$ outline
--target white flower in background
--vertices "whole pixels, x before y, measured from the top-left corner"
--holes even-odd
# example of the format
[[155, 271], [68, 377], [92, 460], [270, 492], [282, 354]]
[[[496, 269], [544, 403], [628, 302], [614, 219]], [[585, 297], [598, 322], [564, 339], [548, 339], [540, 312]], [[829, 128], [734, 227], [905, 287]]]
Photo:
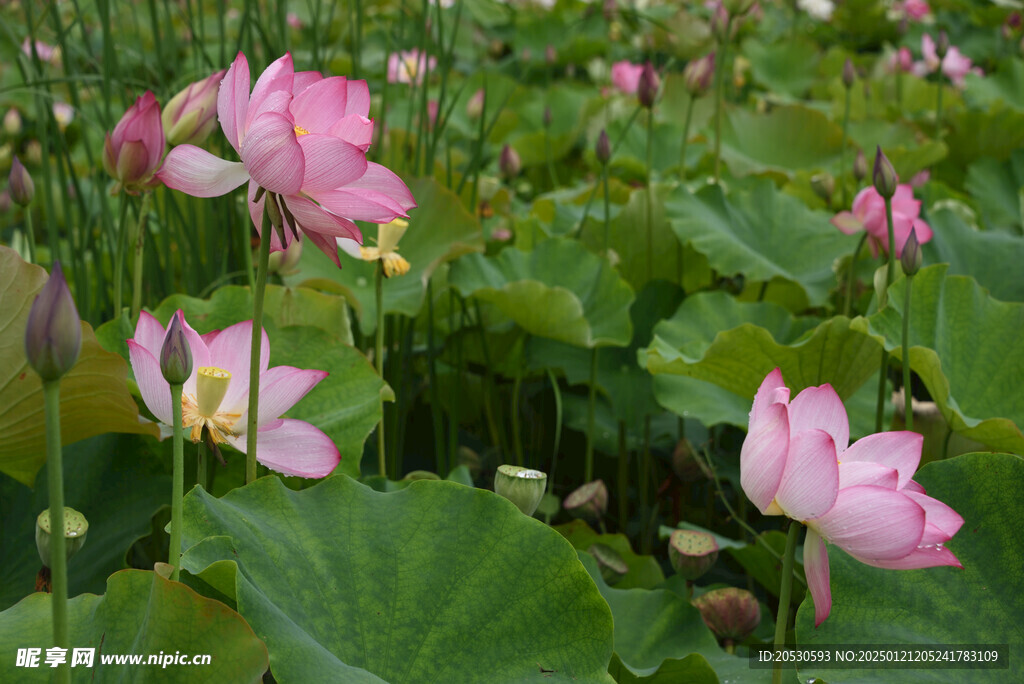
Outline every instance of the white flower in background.
[[822, 21], [830, 21], [835, 6], [832, 0], [797, 0], [797, 5], [799, 9], [803, 10], [816, 19]]

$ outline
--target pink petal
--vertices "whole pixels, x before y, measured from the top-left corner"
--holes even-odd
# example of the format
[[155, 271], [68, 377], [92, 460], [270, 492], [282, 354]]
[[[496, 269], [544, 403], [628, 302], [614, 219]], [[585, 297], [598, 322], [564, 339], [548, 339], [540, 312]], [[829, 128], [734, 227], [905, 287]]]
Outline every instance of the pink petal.
[[843, 460], [839, 466], [839, 489], [857, 485], [875, 485], [896, 490], [898, 483], [898, 473], [896, 469], [868, 461], [849, 461]]
[[366, 172], [367, 164], [364, 152], [350, 143], [332, 136], [312, 133], [298, 137], [298, 141], [305, 159], [305, 173], [302, 185], [303, 192], [327, 191], [346, 185], [358, 179]]
[[840, 490], [834, 506], [824, 515], [813, 521], [815, 527], [824, 538], [859, 558], [868, 558], [878, 560], [895, 560], [908, 555], [918, 546], [924, 533], [925, 513], [923, 508], [903, 493], [882, 487], [869, 485], [857, 485]]
[[[328, 376], [328, 372], [317, 370], [305, 370], [287, 366], [278, 366], [267, 370], [260, 378], [259, 412], [258, 425], [262, 426], [280, 417], [306, 395], [311, 389]], [[247, 412], [239, 419], [243, 421], [247, 420]]]
[[296, 138], [294, 126], [288, 118], [275, 112], [269, 112], [259, 116], [253, 122], [240, 149], [240, 155], [253, 180], [259, 185], [274, 193], [285, 195], [296, 194], [301, 188], [305, 171], [304, 154]]
[[921, 485], [915, 481], [912, 480], [908, 482], [904, 486], [900, 487], [905, 493], [916, 492], [921, 494], [925, 494], [926, 492], [925, 488]]
[[126, 183], [134, 183], [139, 181], [145, 176], [149, 166], [149, 153], [142, 141], [130, 140], [124, 143], [117, 158], [117, 178]]
[[920, 545], [925, 546], [944, 543], [954, 536], [964, 523], [964, 519], [950, 507], [946, 504], [932, 497], [911, 491], [903, 492], [924, 509], [926, 514], [926, 529]]
[[239, 52], [220, 85], [217, 105], [219, 122], [229, 142], [236, 151], [240, 151], [240, 144], [244, 140], [245, 128], [250, 96], [249, 92], [250, 80], [249, 65], [244, 54]]
[[[221, 402], [221, 410], [243, 412], [247, 409], [252, 329], [252, 321], [248, 320], [230, 326], [219, 333], [209, 345], [210, 351], [210, 365], [230, 372], [232, 376], [227, 392]], [[269, 361], [269, 338], [263, 329], [260, 353], [260, 366], [261, 374], [266, 371]]]
[[[286, 197], [287, 205], [304, 233], [309, 236], [313, 233], [317, 233], [334, 238], [343, 237], [354, 239], [361, 241], [362, 237], [360, 231], [351, 221], [334, 215], [326, 211], [307, 199], [296, 196]], [[329, 240], [330, 245], [335, 245], [334, 240]]]
[[839, 474], [834, 442], [831, 436], [823, 430], [813, 429], [792, 434], [784, 472], [775, 498], [780, 508], [791, 518], [801, 521], [817, 518], [827, 512], [836, 501], [839, 484]]
[[337, 120], [328, 131], [329, 134], [347, 141], [360, 148], [365, 152], [372, 142], [374, 127], [373, 121], [363, 116], [352, 114]]
[[129, 357], [139, 390], [146, 405], [156, 418], [163, 423], [170, 425], [173, 420], [170, 397], [170, 388], [160, 369], [158, 357], [130, 338], [127, 342], [129, 353]]
[[196, 197], [212, 197], [222, 195], [236, 188], [249, 179], [249, 173], [241, 162], [229, 162], [193, 145], [184, 144], [173, 148], [168, 154], [161, 169], [156, 175], [168, 187]]
[[[307, 422], [290, 419], [283, 419], [274, 422], [258, 431], [257, 450], [257, 460], [269, 468], [288, 475], [311, 478], [321, 478], [331, 473], [340, 461], [340, 455], [336, 446], [328, 436]], [[231, 444], [244, 453], [246, 449], [246, 436], [228, 438]]]
[[401, 209], [389, 221], [398, 216], [406, 216], [407, 211], [417, 206], [415, 199], [402, 179], [394, 173], [385, 167], [373, 162], [368, 162], [366, 173], [357, 180], [347, 186], [348, 189], [358, 188], [366, 192], [364, 196], [375, 200], [383, 204], [383, 198], [388, 198], [388, 202]]
[[849, 441], [849, 422], [844, 405], [830, 384], [825, 384], [818, 387], [809, 387], [800, 392], [790, 404], [789, 414], [791, 433], [812, 429], [823, 430], [832, 436], [836, 452], [841, 453], [847, 448]]
[[860, 232], [864, 230], [863, 224], [849, 211], [843, 211], [832, 218], [830, 222], [842, 232], [848, 235], [852, 235]]
[[346, 77], [329, 77], [321, 80], [309, 86], [293, 98], [290, 105], [290, 111], [296, 124], [307, 130], [310, 134], [327, 134], [333, 124], [346, 115], [347, 94], [348, 90]]
[[144, 310], [140, 311], [133, 339], [135, 343], [141, 346], [155, 356], [158, 356], [162, 345], [166, 330], [155, 317]]
[[311, 197], [325, 209], [336, 215], [350, 219], [382, 223], [389, 222], [397, 216], [406, 216], [405, 212], [395, 201], [383, 194], [349, 186], [327, 191], [309, 193]]
[[923, 244], [929, 242], [933, 237], [933, 231], [927, 223], [921, 219], [915, 218], [913, 221], [913, 228], [916, 234], [919, 244]]
[[829, 615], [831, 610], [830, 571], [826, 546], [820, 536], [814, 529], [808, 528], [804, 542], [804, 568], [808, 587], [813, 599], [815, 610], [815, 627], [819, 626]]
[[946, 566], [953, 566], [963, 569], [962, 565], [953, 553], [947, 547], [931, 546], [916, 549], [902, 558], [890, 560], [866, 559], [854, 556], [858, 560], [868, 565], [885, 569], [904, 570]]
[[305, 237], [309, 240], [335, 263], [341, 269], [341, 263], [338, 254], [337, 244], [335, 239], [315, 232], [304, 233]]
[[367, 117], [369, 113], [371, 102], [368, 86], [366, 80], [347, 80], [347, 86], [348, 90], [346, 104], [346, 115], [350, 115], [355, 114], [363, 117]]
[[749, 499], [764, 514], [775, 498], [785, 470], [789, 445], [789, 425], [786, 405], [779, 403], [774, 403], [762, 410], [756, 428], [749, 432], [742, 445], [740, 466], [741, 476], [741, 486]]
[[[290, 101], [293, 85], [293, 79], [294, 69], [290, 53], [286, 53], [268, 66], [265, 71], [261, 74], [253, 88], [249, 103], [250, 110], [246, 118], [246, 125], [250, 128], [261, 115], [268, 111], [282, 112], [275, 107], [268, 109], [266, 105], [266, 100], [271, 93], [285, 91]], [[278, 106], [280, 106], [280, 100], [276, 100]]]
[[780, 368], [775, 368], [763, 380], [755, 395], [750, 414], [748, 431], [758, 428], [769, 406], [777, 403], [788, 404], [789, 398], [789, 390], [786, 386]]
[[292, 92], [295, 95], [300, 94], [306, 89], [324, 78], [320, 72], [312, 71], [295, 72], [293, 77]]
[[916, 471], [920, 461], [923, 439], [921, 434], [908, 431], [895, 431], [873, 434], [860, 439], [840, 455], [840, 460], [845, 464], [856, 461], [877, 463], [897, 470], [899, 474], [899, 481], [897, 488], [902, 489], [911, 479]]

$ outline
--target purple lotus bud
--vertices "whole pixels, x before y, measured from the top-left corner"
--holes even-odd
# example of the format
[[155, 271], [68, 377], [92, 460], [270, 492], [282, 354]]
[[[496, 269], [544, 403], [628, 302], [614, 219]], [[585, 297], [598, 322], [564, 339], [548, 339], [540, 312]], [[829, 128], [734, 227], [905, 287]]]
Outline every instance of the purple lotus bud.
[[58, 380], [73, 367], [79, 356], [81, 345], [81, 324], [76, 307], [58, 262], [54, 262], [52, 274], [34, 301], [29, 314], [25, 336], [25, 350], [29, 364], [45, 382]]
[[506, 143], [502, 149], [499, 159], [499, 169], [502, 175], [506, 180], [510, 181], [520, 174], [521, 166], [521, 161], [519, 156], [515, 149]]
[[913, 276], [920, 270], [923, 260], [921, 248], [914, 228], [912, 227], [908, 238], [904, 246], [900, 255], [900, 261], [904, 274], [908, 276]]
[[859, 148], [853, 164], [853, 175], [858, 184], [866, 177], [868, 168], [865, 155], [861, 149]]
[[30, 175], [17, 156], [13, 156], [12, 165], [9, 177], [9, 191], [11, 199], [16, 203], [23, 207], [27, 206], [32, 200], [34, 196], [34, 184]]
[[653, 66], [649, 61], [644, 66], [639, 79], [637, 94], [640, 104], [644, 107], [650, 109], [653, 105], [656, 99], [660, 85], [660, 79]]
[[701, 58], [688, 62], [683, 72], [684, 86], [692, 97], [699, 97], [705, 94], [711, 87], [715, 69], [715, 53], [711, 52]]
[[595, 558], [604, 580], [609, 586], [616, 584], [619, 581], [628, 573], [629, 568], [618, 552], [610, 546], [599, 543], [594, 543], [586, 551]]
[[617, 4], [616, 0], [604, 0], [602, 7], [603, 16], [608, 23], [614, 20], [617, 10]]
[[894, 196], [898, 183], [898, 177], [891, 163], [878, 146], [877, 149], [873, 173], [873, 184], [878, 193], [885, 199], [890, 199]]
[[497, 494], [507, 499], [517, 506], [525, 515], [532, 516], [544, 495], [546, 489], [547, 475], [540, 471], [512, 465], [503, 465], [498, 467], [494, 482], [494, 489]]
[[608, 493], [606, 485], [602, 480], [598, 479], [580, 486], [566, 497], [562, 506], [574, 517], [581, 518], [591, 521], [596, 521], [602, 518], [607, 509], [608, 499]]
[[693, 581], [705, 574], [718, 559], [719, 550], [716, 539], [709, 533], [691, 530], [675, 530], [669, 540], [669, 553], [672, 566], [675, 571], [689, 581]]
[[609, 138], [605, 130], [602, 128], [595, 146], [595, 153], [598, 160], [602, 165], [607, 164], [611, 156], [611, 148]]
[[[85, 516], [74, 508], [64, 507], [63, 523], [63, 532], [65, 540], [65, 550], [66, 560], [70, 560], [84, 545], [89, 525]], [[35, 533], [37, 548], [41, 561], [47, 568], [52, 567], [51, 558], [51, 541], [52, 527], [50, 517], [50, 509], [45, 509], [37, 518]]]
[[191, 374], [193, 365], [191, 350], [183, 326], [183, 313], [180, 309], [173, 316], [164, 338], [160, 354], [160, 367], [164, 378], [170, 385], [183, 385]]
[[761, 620], [760, 606], [755, 596], [748, 591], [733, 587], [727, 587], [710, 591], [694, 599], [692, 603], [700, 612], [706, 624], [719, 639], [735, 642], [744, 640], [756, 630]]
[[842, 70], [842, 81], [846, 89], [850, 89], [855, 81], [856, 73], [854, 66], [851, 60], [847, 57]]
[[200, 81], [194, 82], [171, 98], [162, 112], [161, 120], [168, 144], [173, 145], [187, 144], [201, 145], [217, 125], [217, 100], [220, 84], [227, 70], [221, 70]]
[[557, 52], [555, 48], [552, 44], [548, 44], [545, 49], [545, 59], [546, 63], [550, 66], [556, 64], [557, 60]]

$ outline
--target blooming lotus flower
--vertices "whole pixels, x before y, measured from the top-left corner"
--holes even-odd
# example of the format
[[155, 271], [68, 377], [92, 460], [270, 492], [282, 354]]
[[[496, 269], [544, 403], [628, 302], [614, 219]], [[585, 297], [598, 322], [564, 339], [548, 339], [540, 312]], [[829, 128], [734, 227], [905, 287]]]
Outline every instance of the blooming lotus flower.
[[122, 117], [112, 132], [106, 134], [103, 155], [103, 165], [108, 174], [118, 181], [118, 189], [122, 188], [132, 193], [157, 185], [154, 174], [164, 153], [165, 141], [159, 104], [151, 91], [144, 93]]
[[741, 448], [741, 485], [750, 500], [766, 515], [785, 515], [809, 527], [804, 544], [804, 564], [808, 587], [815, 603], [815, 625], [820, 625], [830, 613], [831, 600], [826, 542], [835, 545], [865, 564], [888, 569], [914, 569], [946, 565], [963, 567], [952, 552], [943, 545], [957, 532], [964, 520], [947, 505], [925, 494], [924, 488], [911, 479], [919, 464], [923, 435], [909, 431], [881, 433], [862, 438], [850, 446], [847, 415], [841, 400], [830, 385], [806, 388], [792, 402], [779, 368], [767, 375], [757, 392], [751, 409], [748, 435]]
[[[839, 212], [831, 221], [842, 232], [851, 235], [863, 230], [867, 231], [873, 256], [877, 257], [880, 250], [887, 253], [889, 249], [885, 201], [874, 187], [869, 186], [860, 191], [854, 200], [852, 213], [848, 211]], [[896, 245], [896, 257], [900, 256], [912, 229], [916, 231], [918, 242], [923, 244], [931, 240], [933, 233], [928, 224], [919, 218], [920, 202], [913, 197], [913, 191], [910, 185], [899, 184], [891, 201]]]
[[391, 53], [388, 58], [387, 71], [387, 82], [392, 83], [405, 83], [418, 85], [422, 83], [424, 75], [428, 70], [433, 71], [436, 67], [437, 62], [436, 58], [425, 54], [415, 48], [409, 51], [401, 51], [397, 53]]
[[172, 145], [189, 144], [198, 145], [205, 141], [216, 125], [217, 99], [220, 83], [227, 71], [221, 70], [200, 81], [194, 82], [171, 98], [162, 112], [162, 122], [168, 144]]
[[[192, 370], [184, 384], [182, 400], [183, 428], [190, 429], [189, 436], [194, 443], [201, 439], [204, 426], [214, 444], [229, 443], [244, 454], [246, 450], [246, 438], [252, 320], [200, 336], [185, 320], [181, 310], [175, 313], [184, 331], [192, 357]], [[264, 330], [260, 362], [259, 407], [257, 459], [269, 468], [290, 475], [315, 478], [327, 476], [340, 461], [340, 455], [332, 440], [320, 430], [305, 421], [278, 418], [329, 374], [319, 370], [305, 370], [284, 366], [268, 368], [269, 342]], [[127, 341], [132, 368], [145, 404], [157, 419], [168, 426], [172, 423], [170, 388], [161, 371], [160, 360], [166, 329], [151, 315], [142, 311], [133, 338]]]
[[621, 92], [628, 95], [636, 94], [639, 87], [640, 77], [645, 66], [641, 64], [634, 64], [627, 61], [620, 61], [613, 64], [611, 68], [611, 79], [614, 86]]
[[280, 238], [276, 230], [269, 235], [271, 251], [283, 251], [300, 230], [339, 266], [335, 237], [347, 237], [361, 242], [361, 233], [352, 220], [386, 223], [417, 206], [409, 190], [398, 176], [379, 164], [366, 161], [365, 152], [372, 139], [373, 123], [368, 117], [370, 98], [366, 81], [350, 81], [343, 77], [324, 77], [316, 72], [295, 72], [290, 54], [283, 55], [264, 71], [249, 94], [250, 74], [247, 59], [240, 52], [223, 79], [218, 96], [218, 118], [229, 142], [239, 155], [241, 162], [229, 162], [192, 145], [181, 145], [170, 151], [158, 176], [167, 186], [200, 197], [220, 196], [247, 182], [250, 217], [260, 232], [264, 205], [271, 194], [284, 220]]
[[963, 88], [965, 84], [965, 77], [967, 73], [984, 74], [981, 69], [972, 65], [972, 61], [961, 53], [957, 47], [953, 46], [949, 47], [944, 57], [940, 59], [938, 55], [935, 42], [929, 34], [923, 34], [922, 39], [922, 54], [925, 60], [915, 64], [914, 70], [917, 75], [922, 76], [936, 71], [941, 68], [942, 73], [958, 88]]

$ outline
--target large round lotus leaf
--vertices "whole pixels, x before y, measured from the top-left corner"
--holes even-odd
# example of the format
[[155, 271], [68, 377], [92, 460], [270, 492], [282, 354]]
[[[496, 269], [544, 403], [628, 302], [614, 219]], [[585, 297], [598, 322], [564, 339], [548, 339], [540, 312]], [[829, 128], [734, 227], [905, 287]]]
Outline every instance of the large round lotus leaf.
[[273, 672], [278, 682], [429, 682], [526, 681], [539, 676], [538, 666], [552, 671], [552, 681], [611, 681], [604, 672], [612, 652], [611, 613], [575, 556], [575, 551], [557, 532], [523, 515], [509, 502], [490, 492], [449, 482], [419, 481], [398, 492], [379, 493], [344, 476], [333, 476], [299, 493], [285, 488], [277, 478], [263, 478], [218, 500], [196, 488], [186, 495], [183, 566], [238, 602], [238, 608], [271, 650]]
[[[86, 544], [69, 562], [69, 596], [75, 596], [85, 592], [102, 593], [109, 575], [124, 568], [126, 553], [133, 543], [151, 532], [154, 512], [170, 503], [171, 477], [159, 471], [157, 455], [150, 449], [157, 443], [139, 437], [111, 433], [81, 441], [64, 448], [65, 504], [85, 514], [90, 524]], [[34, 538], [37, 515], [48, 506], [47, 486], [37, 487], [34, 491], [22, 484], [0, 476], [0, 556], [5, 560], [0, 566], [0, 608], [6, 608], [34, 591], [35, 576], [41, 565]], [[46, 465], [41, 471], [45, 481]]]
[[[73, 682], [193, 683], [200, 682], [260, 682], [268, 666], [267, 648], [239, 615], [218, 601], [200, 596], [183, 584], [171, 581], [153, 572], [138, 570], [124, 570], [109, 576], [104, 596], [85, 594], [68, 601], [69, 644], [72, 648], [95, 649], [92, 668], [80, 665], [70, 668]], [[20, 648], [43, 648], [39, 663], [44, 663], [46, 651], [52, 644], [51, 598], [49, 594], [35, 593], [0, 614], [0, 648], [7, 656], [0, 660], [0, 682], [50, 682], [53, 670], [44, 664], [37, 668], [17, 667], [15, 655]], [[144, 664], [150, 655], [180, 654], [188, 656], [209, 655], [211, 663], [161, 666]], [[139, 655], [143, 660], [141, 665], [103, 664], [100, 656]], [[70, 663], [73, 655], [70, 650], [67, 656]]]
[[565, 238], [555, 238], [541, 242], [529, 253], [510, 247], [491, 258], [476, 254], [465, 256], [453, 264], [449, 274], [449, 282], [465, 297], [473, 296], [492, 303], [529, 333], [582, 347], [627, 346], [632, 336], [629, 308], [633, 301], [633, 292], [627, 283], [621, 279], [607, 261], [590, 252], [577, 241]]
[[[1024, 304], [1003, 302], [993, 299], [970, 277], [946, 275], [947, 265], [939, 264], [922, 270], [913, 278], [909, 332], [909, 351], [911, 368], [923, 381], [945, 419], [956, 432], [993, 448], [1024, 454], [1024, 390], [1024, 346], [1020, 342], [1024, 327]], [[897, 358], [901, 357], [902, 319], [906, 282], [904, 277], [889, 287], [889, 306], [870, 317], [870, 330], [884, 335], [886, 348]], [[861, 329], [864, 319], [856, 322]]]
[[[410, 180], [409, 187], [420, 206], [410, 213], [409, 226], [398, 246], [398, 253], [410, 263], [410, 270], [406, 275], [387, 278], [383, 284], [383, 300], [385, 313], [397, 313], [411, 317], [417, 315], [424, 301], [427, 283], [437, 267], [464, 254], [483, 251], [483, 240], [479, 223], [460, 203], [458, 197], [431, 178]], [[338, 268], [315, 249], [305, 249], [297, 273], [283, 278], [288, 285], [302, 285], [345, 295], [355, 310], [363, 333], [370, 335], [376, 328], [376, 306], [375, 273], [378, 266], [376, 262], [365, 262], [341, 253], [342, 269]], [[375, 245], [374, 224], [364, 224], [370, 227], [364, 234], [364, 246]]]
[[1024, 61], [1018, 58], [1010, 58], [999, 63], [994, 72], [983, 77], [978, 77], [972, 74], [967, 75], [968, 86], [965, 90], [965, 99], [973, 105], [983, 109], [988, 109], [993, 105], [999, 103], [1007, 105], [1015, 109], [1024, 111]]
[[[0, 471], [29, 486], [33, 486], [37, 472], [46, 460], [45, 412], [41, 379], [28, 365], [24, 347], [24, 339], [29, 312], [36, 296], [48, 278], [43, 268], [24, 262], [14, 250], [0, 245], [0, 436]], [[75, 365], [61, 380], [61, 437], [64, 444], [107, 432], [156, 434], [156, 426], [140, 424], [137, 405], [128, 391], [126, 380], [128, 365], [119, 357], [102, 349], [88, 323], [82, 322], [82, 343], [80, 355]]]
[[568, 523], [553, 527], [579, 551], [586, 551], [594, 544], [604, 544], [617, 552], [630, 569], [615, 586], [620, 589], [638, 588], [649, 589], [661, 584], [665, 578], [658, 561], [652, 556], [639, 555], [633, 549], [628, 538], [623, 534], [600, 534], [593, 530], [584, 520], [576, 519]]
[[804, 288], [811, 305], [823, 305], [836, 282], [833, 264], [837, 258], [851, 254], [856, 248], [857, 238], [843, 234], [830, 224], [831, 213], [812, 210], [798, 199], [779, 192], [771, 181], [763, 180], [754, 184], [750, 192], [737, 192], [727, 199], [719, 186], [708, 185], [693, 194], [681, 187], [666, 199], [665, 206], [672, 226], [679, 238], [707, 257], [711, 267], [726, 275], [742, 273], [750, 281], [766, 281], [778, 277], [797, 283]]
[[986, 157], [977, 160], [968, 167], [965, 188], [975, 199], [987, 226], [991, 228], [1019, 231], [1024, 221], [1021, 190], [1024, 186], [1024, 150], [1017, 149], [1012, 153], [1009, 160], [1002, 162]]
[[833, 170], [839, 155], [843, 136], [840, 127], [820, 112], [803, 106], [778, 107], [768, 114], [759, 114], [747, 109], [728, 109], [722, 124], [722, 158], [736, 176], [769, 172], [786, 175], [802, 169], [816, 169]]
[[[872, 160], [876, 146], [880, 146], [892, 164], [902, 182], [908, 183], [915, 174], [942, 161], [948, 153], [948, 148], [943, 142], [929, 139], [920, 139], [918, 129], [907, 123], [896, 123], [877, 118], [870, 117], [859, 121], [850, 121], [849, 136], [857, 146], [864, 151], [867, 159]], [[871, 186], [871, 178], [866, 178], [861, 187]], [[851, 196], [846, 207], [836, 207], [849, 210], [853, 200]], [[849, 155], [846, 160], [852, 164]]]
[[831, 615], [815, 630], [813, 602], [809, 595], [799, 608], [796, 627], [797, 642], [802, 645], [875, 644], [894, 647], [948, 644], [1009, 645], [1009, 669], [983, 671], [960, 669], [842, 670], [826, 669], [801, 671], [802, 682], [817, 676], [829, 682], [876, 682], [881, 681], [966, 683], [1024, 681], [1024, 622], [1020, 619], [1024, 612], [1024, 552], [1019, 541], [1024, 508], [1020, 493], [1024, 488], [1024, 459], [1006, 454], [974, 453], [925, 465], [914, 478], [926, 488], [928, 494], [948, 504], [965, 519], [963, 526], [947, 545], [965, 567], [943, 567], [904, 571], [885, 570], [863, 565], [834, 547], [829, 548], [832, 600]]
[[972, 162], [982, 157], [991, 157], [1001, 161], [1009, 158], [1012, 151], [1020, 149], [1024, 141], [1024, 111], [1002, 108], [987, 111], [962, 109], [953, 114], [952, 124], [945, 141], [949, 149], [949, 156], [940, 169], [943, 178], [955, 182], [961, 181], [964, 172]]
[[749, 38], [742, 41], [741, 52], [750, 62], [751, 71], [756, 81], [775, 93], [797, 99], [802, 98], [817, 79], [817, 71], [819, 59], [819, 47], [812, 42], [803, 40], [789, 40], [766, 44], [753, 38]]

